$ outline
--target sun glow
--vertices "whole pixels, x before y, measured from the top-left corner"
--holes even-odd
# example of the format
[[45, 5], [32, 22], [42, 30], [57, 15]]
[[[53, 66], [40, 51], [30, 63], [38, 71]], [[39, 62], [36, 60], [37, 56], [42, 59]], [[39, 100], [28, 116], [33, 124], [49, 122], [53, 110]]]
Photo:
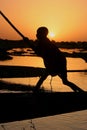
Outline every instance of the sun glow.
[[[4, 2], [4, 0], [0, 0], [0, 9], [5, 15], [14, 25], [17, 29], [27, 37], [29, 37], [29, 39], [35, 40], [36, 38], [36, 31], [38, 27], [45, 26], [47, 27], [49, 31], [48, 38], [52, 40], [59, 41], [87, 41], [87, 0], [79, 0], [56, 0], [56, 2], [54, 1], [46, 0], [40, 1], [42, 0], [26, 0], [26, 3], [25, 0], [13, 0], [15, 1], [8, 0]], [[20, 35], [14, 31], [14, 30], [6, 21], [0, 14], [0, 38], [5, 39], [16, 40], [21, 39]], [[11, 6], [10, 6], [9, 2], [11, 1]]]
[[54, 32], [49, 32], [49, 36], [50, 38], [54, 38], [55, 36]]

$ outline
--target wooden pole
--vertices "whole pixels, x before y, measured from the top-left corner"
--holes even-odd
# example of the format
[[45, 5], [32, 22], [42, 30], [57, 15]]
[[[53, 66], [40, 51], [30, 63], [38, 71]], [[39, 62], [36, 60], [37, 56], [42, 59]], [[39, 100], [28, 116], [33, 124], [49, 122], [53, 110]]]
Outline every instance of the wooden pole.
[[24, 35], [16, 28], [6, 16], [0, 11], [0, 13], [3, 17], [11, 26], [23, 39], [24, 37]]

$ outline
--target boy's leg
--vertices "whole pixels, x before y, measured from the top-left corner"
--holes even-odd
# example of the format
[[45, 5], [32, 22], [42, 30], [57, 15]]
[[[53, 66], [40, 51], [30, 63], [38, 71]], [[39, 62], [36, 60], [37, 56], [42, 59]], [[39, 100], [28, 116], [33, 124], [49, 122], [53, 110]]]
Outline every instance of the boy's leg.
[[67, 73], [63, 74], [65, 73], [62, 73], [61, 76], [60, 76], [64, 85], [68, 85], [73, 91], [78, 92], [83, 92], [83, 90], [73, 83], [69, 81], [68, 81], [67, 77]]
[[45, 73], [45, 74], [41, 76], [35, 87], [35, 90], [39, 90], [41, 85], [46, 78], [47, 78], [48, 74], [49, 73]]

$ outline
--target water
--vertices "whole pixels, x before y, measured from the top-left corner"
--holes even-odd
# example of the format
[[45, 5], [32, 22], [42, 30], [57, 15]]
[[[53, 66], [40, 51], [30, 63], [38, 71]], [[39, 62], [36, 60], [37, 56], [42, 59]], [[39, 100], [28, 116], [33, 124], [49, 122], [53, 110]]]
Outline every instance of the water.
[[[43, 61], [42, 58], [38, 57], [26, 56], [14, 56], [12, 60], [2, 61], [0, 61], [0, 64], [3, 65], [12, 65], [27, 66], [40, 67], [44, 67]], [[52, 83], [51, 80], [51, 76], [48, 76], [47, 78], [42, 85], [45, 89], [49, 90], [52, 89], [54, 91], [72, 91], [68, 86], [64, 85], [63, 85], [61, 80], [58, 76], [52, 77]], [[87, 72], [72, 72], [74, 73], [68, 72], [68, 79], [74, 83], [79, 87], [86, 91], [87, 91]], [[67, 58], [67, 69], [70, 70], [83, 70], [87, 69], [87, 64], [83, 59], [79, 58]], [[12, 82], [10, 83], [17, 83], [29, 85], [34, 85], [35, 87], [35, 85], [39, 79], [39, 77], [34, 77], [36, 78], [4, 78], [0, 79], [0, 80]]]

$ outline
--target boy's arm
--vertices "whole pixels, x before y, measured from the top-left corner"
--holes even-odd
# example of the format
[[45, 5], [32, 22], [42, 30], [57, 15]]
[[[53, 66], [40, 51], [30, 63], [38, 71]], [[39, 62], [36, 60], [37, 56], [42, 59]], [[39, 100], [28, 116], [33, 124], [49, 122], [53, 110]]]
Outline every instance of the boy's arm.
[[23, 38], [24, 44], [26, 44], [27, 47], [29, 47], [35, 51], [35, 47], [36, 49], [35, 44], [33, 40], [29, 40], [29, 38], [25, 37]]

